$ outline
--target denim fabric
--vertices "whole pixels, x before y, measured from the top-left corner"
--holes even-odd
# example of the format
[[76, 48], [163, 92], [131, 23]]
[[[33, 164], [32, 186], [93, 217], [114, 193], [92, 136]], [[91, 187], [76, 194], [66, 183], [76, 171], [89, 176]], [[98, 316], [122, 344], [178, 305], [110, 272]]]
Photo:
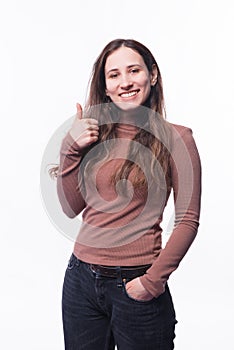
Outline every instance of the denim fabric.
[[67, 267], [64, 280], [62, 301], [63, 323], [65, 346], [65, 350], [114, 350], [116, 344], [118, 350], [170, 350], [174, 349], [173, 340], [175, 336], [174, 331], [176, 322], [174, 308], [168, 285], [162, 295], [149, 301], [138, 301], [131, 298], [127, 293], [125, 287], [125, 281], [114, 278], [103, 277], [97, 274], [90, 269], [89, 265], [79, 260], [72, 254]]

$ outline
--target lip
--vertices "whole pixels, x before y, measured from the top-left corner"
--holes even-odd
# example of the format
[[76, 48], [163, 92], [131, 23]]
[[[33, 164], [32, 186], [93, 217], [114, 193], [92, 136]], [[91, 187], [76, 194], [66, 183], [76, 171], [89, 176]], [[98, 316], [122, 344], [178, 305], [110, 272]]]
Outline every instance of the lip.
[[122, 98], [130, 98], [134, 97], [139, 93], [140, 89], [136, 89], [134, 90], [122, 92], [118, 95]]

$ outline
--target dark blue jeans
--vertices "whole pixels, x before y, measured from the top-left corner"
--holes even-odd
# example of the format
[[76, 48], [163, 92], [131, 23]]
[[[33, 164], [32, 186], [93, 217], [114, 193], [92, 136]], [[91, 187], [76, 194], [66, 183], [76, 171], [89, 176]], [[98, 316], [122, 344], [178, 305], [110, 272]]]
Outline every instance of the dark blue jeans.
[[113, 350], [116, 344], [118, 350], [170, 350], [174, 349], [173, 340], [175, 336], [174, 330], [176, 322], [174, 309], [172, 300], [168, 286], [162, 295], [149, 301], [137, 301], [128, 296], [125, 287], [125, 281], [120, 282], [117, 278], [103, 277], [97, 274], [90, 269], [89, 265], [79, 260], [72, 254], [66, 271], [63, 288], [62, 308], [63, 314], [63, 322], [65, 345], [65, 350]]

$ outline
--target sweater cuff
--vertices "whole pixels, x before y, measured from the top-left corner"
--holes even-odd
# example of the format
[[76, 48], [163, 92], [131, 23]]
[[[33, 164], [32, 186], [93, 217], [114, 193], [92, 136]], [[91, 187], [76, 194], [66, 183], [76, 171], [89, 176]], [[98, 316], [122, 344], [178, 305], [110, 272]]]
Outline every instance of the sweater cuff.
[[167, 283], [160, 281], [152, 282], [148, 277], [147, 273], [140, 277], [140, 280], [145, 289], [154, 297], [156, 298], [160, 296], [160, 295], [164, 293], [165, 289], [165, 284]]
[[64, 138], [62, 143], [61, 152], [62, 154], [67, 155], [72, 154], [80, 156], [82, 156], [83, 152], [80, 148], [79, 146], [73, 138], [70, 133], [69, 131]]

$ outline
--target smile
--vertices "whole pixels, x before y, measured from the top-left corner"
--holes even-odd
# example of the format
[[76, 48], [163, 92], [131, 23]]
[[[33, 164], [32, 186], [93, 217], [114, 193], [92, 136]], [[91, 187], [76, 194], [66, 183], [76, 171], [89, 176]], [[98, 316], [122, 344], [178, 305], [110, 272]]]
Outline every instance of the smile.
[[140, 90], [134, 90], [136, 91], [125, 92], [118, 95], [122, 97], [125, 98], [131, 97], [137, 95]]

